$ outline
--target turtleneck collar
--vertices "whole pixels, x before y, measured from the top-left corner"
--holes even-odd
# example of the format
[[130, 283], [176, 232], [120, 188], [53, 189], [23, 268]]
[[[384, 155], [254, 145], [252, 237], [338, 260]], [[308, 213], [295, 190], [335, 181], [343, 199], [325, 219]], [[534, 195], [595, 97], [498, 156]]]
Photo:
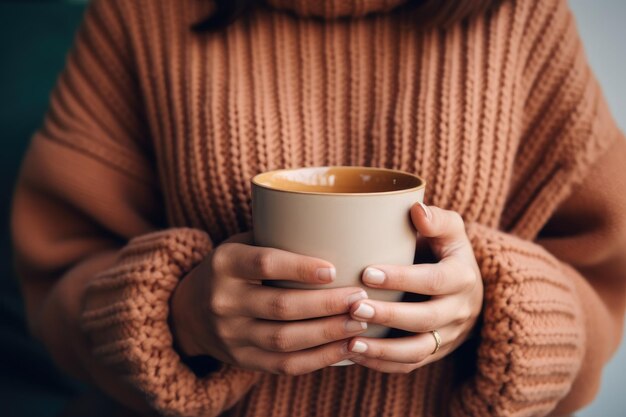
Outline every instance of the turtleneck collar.
[[405, 3], [408, 0], [266, 0], [267, 4], [277, 9], [290, 11], [295, 13], [300, 16], [311, 17], [335, 18], [344, 17], [360, 17], [372, 13], [383, 12], [387, 12]]

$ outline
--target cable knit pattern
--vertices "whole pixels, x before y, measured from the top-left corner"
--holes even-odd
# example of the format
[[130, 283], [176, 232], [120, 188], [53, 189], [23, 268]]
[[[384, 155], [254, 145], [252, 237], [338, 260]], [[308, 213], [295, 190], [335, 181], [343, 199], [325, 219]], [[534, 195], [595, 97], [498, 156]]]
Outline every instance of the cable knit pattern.
[[475, 380], [465, 385], [452, 408], [454, 416], [522, 416], [545, 415], [552, 409], [555, 402], [567, 393], [580, 366], [584, 350], [584, 335], [579, 330], [583, 324], [579, 298], [570, 275], [576, 273], [538, 245], [502, 233], [477, 224], [468, 224], [467, 228], [483, 278], [485, 288], [483, 320], [481, 334], [483, 340], [478, 353], [478, 373]]
[[86, 333], [91, 336], [94, 346], [94, 354], [107, 364], [116, 368], [146, 395], [153, 406], [165, 415], [182, 416], [216, 415], [223, 409], [231, 407], [250, 387], [257, 377], [256, 373], [224, 365], [221, 370], [203, 379], [198, 378], [182, 364], [177, 354], [172, 347], [172, 337], [168, 329], [169, 299], [179, 280], [207, 255], [211, 248], [211, 243], [206, 233], [197, 230], [180, 228], [148, 234], [134, 239], [121, 251], [116, 266], [100, 274], [89, 283], [86, 293], [86, 306], [82, 318], [83, 327]]
[[[24, 292], [35, 306], [86, 259], [104, 249], [121, 249], [117, 264], [90, 282], [84, 324], [95, 347], [91, 361], [103, 362], [132, 382], [159, 411], [170, 416], [213, 417], [223, 412], [230, 417], [409, 416], [543, 416], [567, 398], [570, 386], [585, 391], [586, 381], [597, 378], [607, 358], [602, 352], [588, 361], [582, 355], [613, 344], [604, 330], [593, 345], [585, 341], [593, 323], [613, 327], [624, 307], [605, 300], [596, 283], [622, 292], [625, 224], [622, 220], [626, 191], [618, 189], [624, 161], [613, 161], [611, 167], [596, 163], [611, 146], [623, 150], [624, 143], [588, 66], [566, 0], [503, 1], [496, 9], [442, 29], [419, 30], [406, 13], [385, 12], [400, 2], [389, 0], [272, 0], [219, 32], [194, 33], [189, 28], [214, 10], [211, 0], [93, 0], [55, 91], [43, 127], [36, 133], [17, 188], [13, 227]], [[360, 165], [400, 169], [421, 175], [428, 181], [425, 202], [459, 212], [466, 221], [485, 282], [484, 315], [479, 332], [476, 374], [463, 378], [453, 355], [406, 375], [382, 374], [359, 366], [331, 367], [303, 376], [255, 374], [226, 366], [203, 378], [195, 376], [176, 356], [167, 322], [168, 298], [177, 282], [212, 246], [251, 227], [250, 177], [265, 170], [319, 165]], [[586, 271], [584, 277], [560, 261], [569, 249], [549, 253], [538, 245], [547, 224], [559, 240], [590, 256], [575, 260]], [[584, 182], [610, 167], [601, 186]], [[575, 194], [598, 198], [584, 207], [576, 206]], [[324, 18], [347, 13], [354, 19], [302, 18], [314, 14]]]

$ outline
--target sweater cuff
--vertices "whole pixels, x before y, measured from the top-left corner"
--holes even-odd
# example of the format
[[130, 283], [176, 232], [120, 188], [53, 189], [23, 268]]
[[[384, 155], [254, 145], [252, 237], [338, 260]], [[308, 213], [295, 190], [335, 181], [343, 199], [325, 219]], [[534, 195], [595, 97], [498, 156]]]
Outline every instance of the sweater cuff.
[[468, 223], [466, 227], [479, 265], [484, 283], [484, 298], [481, 330], [476, 362], [476, 373], [462, 385], [454, 397], [452, 416], [542, 416], [548, 414], [569, 391], [582, 362], [585, 336], [581, 305], [572, 277], [576, 272], [538, 245], [475, 223]]
[[200, 378], [185, 365], [173, 347], [173, 338], [168, 323], [170, 297], [180, 279], [200, 262], [211, 251], [211, 241], [207, 234], [199, 230], [180, 228], [174, 228], [141, 236], [130, 241], [120, 253], [116, 265], [95, 277], [88, 285], [85, 298], [86, 302], [81, 319], [82, 327], [91, 340], [95, 357], [115, 370], [143, 393], [150, 404], [162, 414], [170, 416], [215, 416], [234, 405], [256, 381], [259, 374], [222, 363], [217, 371]]

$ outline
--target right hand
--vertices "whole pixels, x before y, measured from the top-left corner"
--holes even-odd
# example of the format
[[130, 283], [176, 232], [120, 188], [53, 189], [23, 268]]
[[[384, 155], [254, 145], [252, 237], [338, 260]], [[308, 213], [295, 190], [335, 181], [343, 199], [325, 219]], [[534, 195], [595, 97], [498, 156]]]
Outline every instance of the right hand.
[[297, 375], [314, 371], [356, 355], [347, 350], [348, 339], [365, 331], [360, 322], [351, 319], [348, 313], [353, 303], [368, 296], [359, 286], [316, 290], [278, 288], [261, 285], [261, 280], [288, 280], [311, 284], [328, 284], [330, 280], [323, 280], [324, 276], [331, 276], [326, 268], [334, 268], [332, 264], [323, 260], [272, 248], [252, 246], [252, 232], [234, 235], [217, 247], [192, 271], [178, 285], [172, 299], [173, 334], [180, 348], [187, 356], [208, 355], [225, 362], [244, 368], [282, 374]]

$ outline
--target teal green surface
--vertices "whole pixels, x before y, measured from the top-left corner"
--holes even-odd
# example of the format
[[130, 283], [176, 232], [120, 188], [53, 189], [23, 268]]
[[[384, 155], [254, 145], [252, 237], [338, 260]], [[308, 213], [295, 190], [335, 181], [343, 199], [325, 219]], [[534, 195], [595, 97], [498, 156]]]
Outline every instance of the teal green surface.
[[30, 416], [46, 417], [59, 414], [69, 399], [76, 395], [80, 388], [78, 384], [63, 376], [56, 370], [42, 347], [29, 336], [24, 323], [23, 307], [12, 268], [8, 228], [10, 200], [19, 165], [32, 134], [40, 125], [47, 106], [49, 94], [64, 63], [66, 54], [82, 16], [84, 5], [58, 2], [36, 2], [13, 1], [0, 3], [0, 145], [0, 252], [0, 392], [3, 399], [0, 414], [13, 417]]

